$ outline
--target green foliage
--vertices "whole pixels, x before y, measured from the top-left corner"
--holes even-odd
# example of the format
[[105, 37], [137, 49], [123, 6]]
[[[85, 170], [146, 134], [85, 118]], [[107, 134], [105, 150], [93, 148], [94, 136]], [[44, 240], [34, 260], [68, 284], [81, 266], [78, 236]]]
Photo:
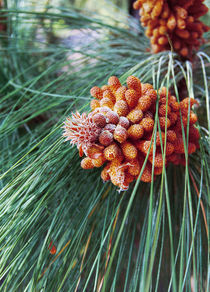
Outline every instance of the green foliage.
[[[189, 60], [185, 62], [171, 52], [163, 52], [153, 56], [147, 50], [149, 43], [137, 21], [114, 7], [111, 15], [107, 17], [111, 3], [97, 15], [85, 9], [81, 10], [70, 6], [63, 1], [61, 6], [46, 2], [44, 7], [38, 2], [20, 1], [7, 1], [7, 7], [4, 11], [7, 18], [7, 32], [0, 33], [0, 85], [0, 139], [1, 151], [0, 234], [0, 284], [3, 291], [192, 291], [191, 285], [194, 281], [194, 291], [209, 291], [208, 269], [210, 265], [209, 254], [209, 239], [206, 229], [209, 225], [209, 205], [210, 201], [209, 178], [209, 130], [209, 102], [208, 87], [209, 69], [208, 44], [201, 47], [193, 64]], [[77, 150], [65, 143], [62, 137], [62, 123], [67, 115], [76, 110], [89, 111], [90, 96], [89, 91], [91, 87], [106, 84], [109, 76], [117, 75], [123, 83], [132, 74], [140, 78], [141, 82], [152, 82], [157, 89], [163, 85], [175, 92], [178, 98], [191, 96], [199, 99], [200, 106], [197, 110], [201, 137], [199, 150], [189, 158], [189, 165], [176, 167], [171, 165], [164, 170], [162, 175], [150, 184], [142, 183], [139, 179], [131, 185], [128, 191], [119, 194], [114, 186], [109, 183], [103, 184], [100, 175], [100, 169], [86, 170], [81, 169]], [[52, 239], [57, 249], [56, 255], [51, 255], [48, 248]], [[186, 96], [181, 96], [179, 85], [181, 79], [186, 85]], [[158, 123], [156, 118], [155, 124], [157, 129]]]

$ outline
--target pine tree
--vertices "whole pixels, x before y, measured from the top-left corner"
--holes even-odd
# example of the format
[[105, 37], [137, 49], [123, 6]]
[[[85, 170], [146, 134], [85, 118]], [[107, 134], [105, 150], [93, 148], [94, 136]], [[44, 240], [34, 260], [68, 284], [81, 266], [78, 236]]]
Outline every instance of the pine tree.
[[[1, 165], [0, 218], [0, 291], [209, 291], [209, 269], [210, 265], [209, 250], [209, 209], [210, 199], [209, 144], [210, 134], [208, 81], [209, 77], [209, 45], [206, 40], [190, 60], [180, 56], [171, 49], [154, 54], [150, 52], [150, 43], [138, 20], [127, 14], [127, 1], [79, 1], [54, 0], [50, 1], [5, 1], [1, 8], [0, 45], [0, 120]], [[130, 184], [127, 191], [119, 193], [111, 182], [103, 183], [100, 176], [102, 168], [85, 170], [80, 167], [81, 160], [77, 149], [64, 142], [62, 125], [68, 115], [74, 112], [89, 112], [91, 99], [90, 89], [95, 86], [103, 86], [111, 75], [117, 76], [123, 85], [130, 74], [136, 76], [144, 83], [151, 83], [157, 90], [164, 86], [174, 94], [179, 102], [188, 96], [196, 99], [199, 103], [194, 109], [198, 117], [197, 125], [200, 134], [199, 149], [191, 155], [185, 150], [187, 165], [164, 165], [162, 174], [150, 183], [141, 182], [139, 178]], [[208, 40], [209, 31], [203, 37]]]

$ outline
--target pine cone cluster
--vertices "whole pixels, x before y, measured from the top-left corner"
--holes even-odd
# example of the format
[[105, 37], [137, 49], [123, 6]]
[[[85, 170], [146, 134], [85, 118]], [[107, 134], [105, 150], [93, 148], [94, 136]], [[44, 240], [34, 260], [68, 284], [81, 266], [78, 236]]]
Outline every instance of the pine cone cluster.
[[[193, 98], [185, 98], [179, 104], [175, 97], [170, 94], [164, 86], [157, 92], [150, 83], [142, 84], [137, 77], [131, 76], [127, 77], [127, 86], [122, 85], [117, 77], [113, 76], [108, 79], [108, 85], [105, 85], [100, 88], [96, 86], [91, 89], [91, 94], [94, 98], [91, 102], [91, 107], [92, 111], [88, 115], [84, 114], [73, 114], [64, 124], [64, 135], [71, 144], [76, 144], [82, 157], [84, 151], [86, 156], [81, 162], [82, 169], [90, 169], [96, 167], [100, 167], [106, 163], [101, 173], [103, 181], [110, 181], [122, 190], [127, 190], [130, 183], [137, 178], [141, 170], [148, 152], [149, 154], [147, 162], [141, 177], [141, 181], [147, 182], [151, 182], [152, 178], [152, 165], [154, 162], [154, 178], [162, 173], [164, 162], [166, 167], [169, 162], [176, 164], [185, 164], [185, 148], [182, 133], [182, 129], [186, 132], [188, 127], [189, 131], [188, 149], [186, 151], [190, 154], [196, 151], [199, 146], [198, 140], [200, 136], [198, 130], [194, 125], [197, 120], [197, 116], [191, 109], [193, 104], [197, 103]], [[156, 135], [152, 135], [155, 123], [156, 106], [157, 96], [158, 98], [158, 111], [159, 123]], [[163, 150], [166, 154], [165, 161], [163, 157]]]
[[145, 32], [146, 36], [150, 38], [152, 52], [155, 53], [166, 50], [170, 50], [169, 39], [170, 39], [174, 50], [179, 54], [184, 57], [190, 58], [192, 55], [193, 49], [198, 50], [199, 47], [204, 41], [202, 34], [210, 29], [200, 21], [199, 18], [208, 12], [207, 6], [203, 4], [204, 0], [136, 0], [133, 5], [134, 9], [140, 9], [140, 19], [142, 26], [147, 27]]

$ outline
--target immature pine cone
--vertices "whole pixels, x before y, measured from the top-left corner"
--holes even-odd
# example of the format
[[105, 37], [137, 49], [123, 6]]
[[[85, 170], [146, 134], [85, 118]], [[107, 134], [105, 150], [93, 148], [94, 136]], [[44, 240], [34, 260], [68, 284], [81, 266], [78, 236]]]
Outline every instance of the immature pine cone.
[[[106, 164], [100, 175], [104, 181], [110, 181], [122, 190], [127, 190], [130, 183], [138, 177], [144, 163], [146, 155], [149, 153], [147, 162], [141, 177], [141, 181], [147, 182], [151, 182], [152, 178], [152, 165], [154, 162], [154, 178], [162, 173], [163, 165], [167, 166], [169, 162], [176, 164], [185, 164], [185, 146], [182, 135], [182, 126], [186, 134], [188, 123], [189, 135], [188, 148], [186, 151], [190, 154], [196, 151], [199, 146], [198, 140], [200, 136], [198, 130], [194, 125], [197, 120], [196, 114], [192, 112], [191, 108], [197, 101], [191, 98], [185, 98], [179, 104], [175, 97], [170, 94], [165, 87], [161, 88], [158, 92], [159, 97], [158, 104], [158, 112], [160, 128], [152, 142], [152, 134], [155, 124], [154, 119], [156, 112], [157, 91], [153, 89], [152, 84], [142, 84], [137, 77], [131, 76], [127, 77], [127, 87], [121, 85], [117, 77], [113, 76], [108, 79], [108, 84], [101, 87], [93, 87], [91, 90], [91, 95], [96, 98], [91, 101], [91, 106], [92, 112], [88, 114], [84, 113], [81, 116], [78, 112], [67, 119], [64, 124], [64, 131], [63, 135], [72, 144], [76, 144], [81, 157], [84, 152], [86, 156], [81, 162], [82, 169], [90, 169], [96, 167], [101, 167], [105, 162]], [[106, 106], [101, 105], [101, 101], [106, 97]], [[166, 153], [166, 157], [164, 161], [162, 153], [162, 149]]]
[[134, 9], [140, 9], [140, 19], [142, 26], [147, 27], [145, 32], [146, 36], [150, 38], [152, 52], [155, 53], [166, 50], [170, 50], [169, 39], [171, 40], [174, 50], [183, 57], [191, 58], [193, 49], [198, 50], [199, 47], [204, 41], [202, 34], [210, 29], [200, 21], [199, 18], [200, 17], [208, 12], [208, 8], [203, 4], [204, 0], [136, 0], [133, 5]]

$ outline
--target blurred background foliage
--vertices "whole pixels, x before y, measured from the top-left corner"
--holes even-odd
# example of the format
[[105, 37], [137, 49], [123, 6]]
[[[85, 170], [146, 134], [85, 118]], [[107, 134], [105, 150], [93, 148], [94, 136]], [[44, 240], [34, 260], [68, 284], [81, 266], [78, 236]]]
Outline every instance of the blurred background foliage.
[[[173, 52], [162, 52], [156, 55], [150, 55], [148, 41], [138, 19], [129, 14], [131, 5], [128, 1], [58, 0], [39, 1], [19, 0], [4, 1], [2, 11], [2, 22], [6, 24], [6, 30], [0, 32], [0, 143], [1, 147], [0, 166], [1, 170], [0, 215], [0, 291], [194, 291], [209, 291], [209, 237], [208, 233], [210, 193], [209, 186], [209, 99], [208, 91], [209, 77], [209, 43], [207, 42], [201, 47], [193, 62], [183, 61]], [[109, 76], [116, 74], [124, 84], [127, 76], [134, 74], [143, 82], [151, 82], [156, 89], [165, 85], [181, 100], [188, 95], [199, 99], [200, 106], [195, 109], [199, 119], [198, 126], [201, 134], [200, 149], [190, 158], [188, 167], [178, 166], [169, 166], [162, 176], [150, 184], [139, 182], [131, 185], [128, 191], [119, 194], [114, 186], [109, 183], [103, 184], [100, 175], [100, 169], [86, 171], [81, 169], [77, 150], [65, 143], [62, 137], [62, 123], [73, 110], [89, 111], [90, 96], [89, 91], [91, 87], [106, 84]], [[56, 248], [56, 253], [51, 255], [49, 245], [52, 241]], [[208, 16], [204, 16], [204, 21], [209, 22]], [[205, 33], [206, 41], [210, 33]]]

